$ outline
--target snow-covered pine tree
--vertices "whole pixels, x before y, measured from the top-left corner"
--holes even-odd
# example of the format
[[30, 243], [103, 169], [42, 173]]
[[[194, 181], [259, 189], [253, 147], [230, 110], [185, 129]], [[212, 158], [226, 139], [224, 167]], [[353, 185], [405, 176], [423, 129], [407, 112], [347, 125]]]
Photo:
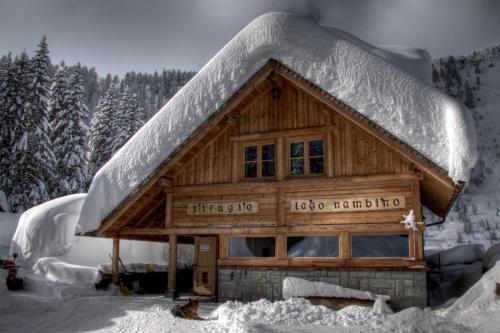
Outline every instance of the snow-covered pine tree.
[[54, 162], [54, 157], [49, 136], [50, 126], [48, 120], [47, 102], [49, 90], [50, 78], [49, 74], [50, 60], [48, 56], [48, 50], [45, 38], [43, 38], [40, 43], [35, 55], [31, 62], [24, 51], [16, 62], [18, 68], [17, 72], [19, 83], [17, 96], [23, 106], [19, 116], [19, 120], [14, 128], [15, 142], [13, 149], [13, 155], [17, 165], [12, 165], [9, 170], [12, 190], [9, 200], [14, 211], [20, 211], [44, 202], [50, 199], [48, 186], [53, 180], [54, 174], [52, 169]]
[[10, 166], [14, 160], [11, 152], [14, 142], [14, 127], [17, 120], [18, 109], [22, 109], [22, 104], [17, 98], [18, 77], [16, 71], [15, 65], [12, 60], [11, 53], [2, 58], [0, 73], [0, 161], [0, 189], [4, 191], [8, 195], [11, 191], [11, 184], [8, 172]]
[[49, 104], [51, 113], [54, 118], [52, 122], [54, 142], [54, 151], [56, 162], [57, 181], [52, 196], [57, 197], [75, 193], [84, 192], [87, 180], [87, 141], [89, 129], [87, 125], [89, 112], [85, 102], [86, 96], [86, 92], [83, 86], [83, 80], [78, 65], [70, 72], [62, 63], [54, 76]]
[[130, 92], [130, 88], [126, 86], [123, 91], [121, 97], [117, 115], [115, 118], [117, 132], [114, 138], [112, 152], [113, 155], [136, 131], [142, 127], [144, 117], [143, 110], [139, 105], [137, 95]]
[[89, 176], [93, 176], [103, 164], [107, 162], [111, 158], [113, 151], [113, 144], [114, 138], [117, 132], [116, 128], [117, 124], [115, 118], [119, 114], [120, 95], [119, 88], [116, 84], [111, 84], [105, 94], [102, 96], [97, 105], [91, 121], [89, 152]]

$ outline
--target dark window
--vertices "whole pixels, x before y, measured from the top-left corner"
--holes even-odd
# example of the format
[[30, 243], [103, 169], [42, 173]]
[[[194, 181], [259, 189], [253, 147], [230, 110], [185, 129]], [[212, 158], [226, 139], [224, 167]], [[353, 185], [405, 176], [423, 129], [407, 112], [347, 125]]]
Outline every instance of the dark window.
[[276, 148], [275, 144], [259, 144], [261, 145], [244, 146], [244, 178], [248, 179], [252, 178], [256, 178], [273, 177], [276, 175]]
[[309, 174], [321, 174], [324, 172], [323, 161], [323, 140], [310, 140], [309, 143]]
[[275, 237], [230, 237], [228, 240], [228, 257], [275, 257]]
[[337, 236], [308, 236], [306, 237], [287, 237], [287, 257], [339, 257], [339, 242]]
[[263, 145], [262, 146], [262, 177], [274, 177], [275, 175], [275, 165], [276, 159], [275, 148], [275, 144], [265, 144]]
[[352, 257], [409, 257], [409, 239], [408, 235], [364, 235], [356, 236], [352, 235]]
[[314, 140], [294, 141], [290, 143], [290, 175], [295, 176], [305, 175], [324, 174], [324, 141], [321, 139], [316, 139]]
[[246, 146], [244, 150], [244, 168], [245, 178], [256, 178], [257, 176], [257, 146]]

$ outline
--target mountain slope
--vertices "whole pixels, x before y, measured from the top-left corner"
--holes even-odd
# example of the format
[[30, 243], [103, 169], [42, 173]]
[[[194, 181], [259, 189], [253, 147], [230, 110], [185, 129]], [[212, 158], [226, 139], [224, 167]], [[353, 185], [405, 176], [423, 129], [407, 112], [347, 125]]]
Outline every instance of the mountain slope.
[[483, 243], [487, 249], [491, 244], [500, 242], [500, 45], [465, 57], [456, 58], [452, 56], [434, 61], [433, 68], [433, 81], [438, 88], [462, 101], [470, 108], [476, 123], [478, 146], [480, 157], [472, 173], [471, 183], [459, 199], [443, 224], [427, 227], [425, 243], [426, 249], [439, 248], [446, 248], [465, 243]]

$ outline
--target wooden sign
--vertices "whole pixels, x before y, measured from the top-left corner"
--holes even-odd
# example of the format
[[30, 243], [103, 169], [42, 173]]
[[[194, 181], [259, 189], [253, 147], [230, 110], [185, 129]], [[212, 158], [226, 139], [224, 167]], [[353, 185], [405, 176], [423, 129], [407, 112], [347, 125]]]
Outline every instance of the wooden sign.
[[346, 212], [350, 212], [374, 210], [385, 210], [405, 208], [405, 196], [381, 196], [383, 197], [355, 198], [329, 199], [307, 199], [291, 200], [291, 212], [296, 213], [325, 213]]
[[187, 215], [226, 215], [247, 214], [251, 214], [258, 213], [258, 202], [201, 202], [195, 203], [187, 204]]

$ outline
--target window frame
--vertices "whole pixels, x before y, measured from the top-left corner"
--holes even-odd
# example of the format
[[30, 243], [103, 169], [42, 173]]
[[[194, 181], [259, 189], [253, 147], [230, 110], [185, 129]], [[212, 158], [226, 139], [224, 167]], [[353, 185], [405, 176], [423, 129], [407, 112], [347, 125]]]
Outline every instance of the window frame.
[[[320, 134], [318, 135], [313, 135], [292, 137], [286, 137], [285, 148], [285, 159], [286, 175], [291, 178], [312, 177], [322, 177], [327, 176], [329, 167], [328, 162], [328, 156], [329, 150], [327, 136], [326, 134]], [[310, 157], [309, 152], [309, 142], [317, 140], [322, 140], [323, 144], [323, 154], [321, 155], [323, 162], [323, 172], [311, 174], [310, 171], [310, 159], [318, 156]], [[300, 175], [292, 175], [290, 170], [291, 164], [292, 159], [298, 159], [296, 158], [292, 158], [291, 153], [291, 144], [295, 142], [304, 142], [304, 173]]]
[[[247, 181], [272, 180], [277, 179], [278, 167], [278, 147], [276, 139], [268, 139], [270, 140], [247, 141], [240, 143], [240, 156], [239, 160], [240, 170], [240, 180]], [[245, 147], [251, 147], [256, 145], [257, 149], [257, 177], [247, 178], [245, 176], [245, 167], [247, 163], [245, 159]], [[262, 176], [263, 164], [264, 161], [262, 158], [263, 149], [261, 148], [266, 145], [274, 145], [274, 169], [274, 176]], [[273, 161], [271, 160], [265, 160], [266, 161]]]

